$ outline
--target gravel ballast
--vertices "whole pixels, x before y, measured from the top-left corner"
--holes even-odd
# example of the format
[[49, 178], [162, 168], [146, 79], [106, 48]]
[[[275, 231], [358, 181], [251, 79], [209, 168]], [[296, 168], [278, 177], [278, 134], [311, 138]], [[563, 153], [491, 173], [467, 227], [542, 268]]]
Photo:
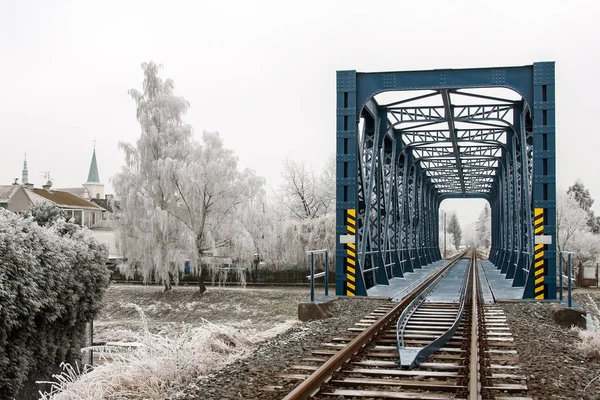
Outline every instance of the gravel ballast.
[[[329, 341], [334, 337], [342, 335], [348, 328], [381, 305], [389, 305], [391, 301], [383, 300], [357, 299], [337, 299], [330, 306], [329, 310], [334, 316], [330, 318], [303, 323], [274, 338], [263, 343], [250, 355], [231, 364], [215, 374], [198, 382], [197, 396], [190, 397], [196, 400], [207, 399], [280, 399], [300, 382], [298, 381], [286, 381], [275, 376], [285, 372], [288, 367], [295, 364], [302, 364], [301, 359], [307, 357], [312, 357], [311, 350], [322, 348], [321, 344]], [[269, 391], [264, 389], [270, 386], [283, 386], [281, 390]]]
[[507, 315], [511, 331], [514, 335], [522, 370], [526, 376], [530, 395], [536, 399], [600, 399], [600, 364], [598, 360], [589, 360], [578, 350], [577, 345], [580, 341], [577, 331], [561, 326], [554, 322], [552, 314], [557, 304], [528, 302], [526, 303], [506, 303], [501, 305]]

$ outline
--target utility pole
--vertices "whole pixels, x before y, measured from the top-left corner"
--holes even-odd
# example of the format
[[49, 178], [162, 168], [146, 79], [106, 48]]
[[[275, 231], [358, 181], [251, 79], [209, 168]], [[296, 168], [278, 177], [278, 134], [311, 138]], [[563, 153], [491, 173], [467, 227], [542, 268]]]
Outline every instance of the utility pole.
[[446, 213], [444, 210], [444, 260], [446, 257], [446, 242], [447, 244], [446, 235]]

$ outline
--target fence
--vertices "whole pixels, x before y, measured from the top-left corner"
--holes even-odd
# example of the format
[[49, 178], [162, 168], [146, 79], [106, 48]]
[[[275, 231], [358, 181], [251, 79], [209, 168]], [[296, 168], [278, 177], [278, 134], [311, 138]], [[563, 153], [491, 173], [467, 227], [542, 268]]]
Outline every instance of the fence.
[[[286, 269], [259, 268], [248, 268], [245, 273], [246, 280], [247, 284], [266, 285], [308, 285], [306, 274], [306, 267], [301, 267]], [[142, 283], [143, 280], [141, 274], [136, 274], [132, 277], [128, 278], [115, 267], [108, 267], [111, 271], [111, 281], [119, 283]], [[190, 273], [179, 273], [179, 283], [184, 284], [197, 285], [199, 277]], [[201, 275], [205, 282], [210, 283], [214, 277], [215, 283], [219, 281], [218, 276], [212, 275], [209, 268], [203, 268]], [[241, 283], [238, 274], [234, 273], [229, 273], [225, 284], [237, 285]], [[328, 282], [335, 282], [335, 271], [330, 270], [328, 276]], [[317, 282], [318, 287], [324, 283]], [[150, 282], [154, 284], [159, 282]]]
[[577, 282], [578, 282], [578, 286], [585, 287], [600, 287], [600, 264], [597, 263], [596, 265], [580, 265]]

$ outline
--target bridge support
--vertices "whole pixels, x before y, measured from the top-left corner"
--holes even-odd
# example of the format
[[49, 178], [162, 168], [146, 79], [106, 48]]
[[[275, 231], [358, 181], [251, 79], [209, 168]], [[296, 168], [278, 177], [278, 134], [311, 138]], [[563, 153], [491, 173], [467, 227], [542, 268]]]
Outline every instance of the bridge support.
[[[490, 203], [492, 220], [490, 261], [500, 269], [512, 286], [523, 287], [524, 298], [555, 299], [556, 256], [555, 131], [554, 62], [545, 62], [521, 67], [370, 73], [338, 70], [336, 101], [336, 256], [336, 294], [346, 296], [367, 296], [370, 288], [390, 282], [441, 258], [439, 246], [439, 204], [448, 198], [484, 198]], [[510, 88], [517, 96], [496, 96], [485, 92], [491, 88]], [[387, 92], [402, 93], [400, 100], [390, 101], [381, 95]]]

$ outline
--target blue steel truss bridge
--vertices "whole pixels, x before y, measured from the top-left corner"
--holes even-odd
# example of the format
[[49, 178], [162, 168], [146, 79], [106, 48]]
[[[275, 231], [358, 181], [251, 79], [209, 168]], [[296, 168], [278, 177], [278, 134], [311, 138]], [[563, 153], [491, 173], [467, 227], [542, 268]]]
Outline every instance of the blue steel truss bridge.
[[392, 72], [374, 72], [338, 71], [336, 99], [336, 236], [336, 294], [342, 296], [367, 296], [379, 293], [382, 287], [401, 287], [409, 283], [411, 274], [436, 264], [441, 258], [439, 246], [439, 207], [442, 200], [458, 198], [480, 198], [488, 201], [491, 208], [491, 245], [489, 261], [509, 286], [523, 298], [556, 299], [556, 242], [555, 75], [553, 62], [539, 62], [532, 65], [511, 67]]

